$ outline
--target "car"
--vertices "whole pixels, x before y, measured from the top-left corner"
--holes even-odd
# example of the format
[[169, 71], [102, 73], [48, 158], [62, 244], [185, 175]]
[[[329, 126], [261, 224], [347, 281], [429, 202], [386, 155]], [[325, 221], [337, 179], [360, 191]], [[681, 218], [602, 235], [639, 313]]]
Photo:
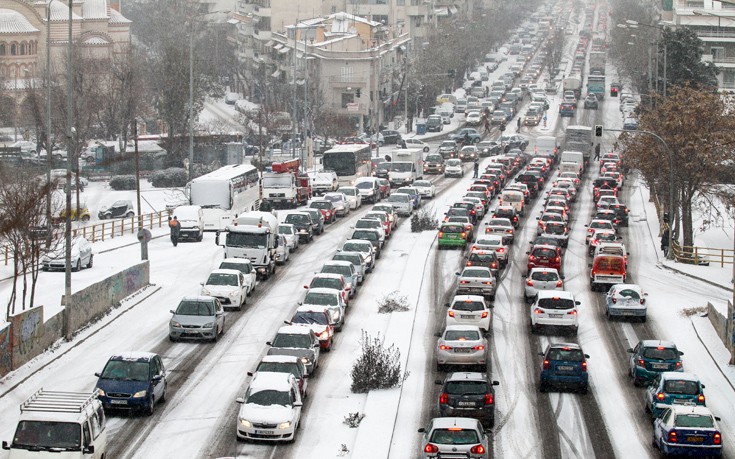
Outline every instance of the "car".
[[[497, 283], [495, 273], [489, 268], [482, 266], [466, 266], [461, 273], [455, 273], [459, 276], [456, 293], [459, 295], [480, 295], [485, 297], [492, 301], [494, 300], [497, 287]], [[473, 251], [474, 254], [479, 252]]]
[[435, 459], [443, 457], [459, 457], [471, 459], [488, 459], [489, 438], [479, 420], [473, 418], [451, 417], [432, 418], [427, 427], [418, 428], [418, 432], [422, 434], [421, 449], [421, 459]]
[[[381, 228], [383, 231], [386, 238], [390, 237], [393, 231], [394, 227], [393, 228], [394, 221], [391, 220], [391, 216], [387, 211], [379, 210], [371, 210], [364, 215], [363, 219], [379, 220], [381, 223]], [[376, 227], [373, 225], [365, 225], [370, 226]], [[392, 207], [388, 206], [389, 207], [392, 209]]]
[[576, 300], [571, 292], [566, 291], [548, 290], [543, 291], [538, 291], [530, 307], [530, 315], [531, 331], [535, 333], [539, 331], [542, 326], [562, 327], [567, 328], [575, 335], [578, 329], [578, 307], [581, 303]]
[[203, 296], [208, 296], [217, 298], [223, 307], [229, 307], [239, 311], [246, 302], [248, 287], [245, 277], [241, 271], [233, 269], [215, 269], [209, 275], [206, 282], [201, 283], [202, 286], [200, 294]]
[[569, 238], [567, 225], [565, 223], [556, 221], [549, 221], [544, 224], [542, 234], [547, 236], [553, 238], [559, 239], [561, 247], [567, 248], [568, 243], [568, 238]]
[[526, 112], [523, 119], [523, 124], [526, 126], [536, 126], [540, 123], [543, 116], [543, 111], [529, 108]]
[[389, 196], [391, 188], [391, 184], [387, 178], [378, 178], [377, 181], [380, 198], [383, 199]]
[[507, 266], [510, 246], [504, 242], [502, 236], [490, 234], [484, 234], [478, 236], [474, 244], [471, 249], [473, 251], [477, 250], [480, 251], [495, 251], [499, 264], [499, 268], [502, 269]]
[[291, 325], [280, 326], [274, 338], [266, 343], [270, 347], [266, 355], [286, 355], [298, 357], [304, 363], [308, 375], [312, 375], [318, 367], [321, 347], [317, 337], [311, 328]]
[[411, 197], [413, 201], [413, 205], [414, 209], [421, 207], [421, 195], [417, 188], [410, 186], [403, 186], [393, 191], [393, 193], [403, 193], [407, 194]]
[[472, 110], [467, 113], [465, 119], [465, 124], [469, 126], [479, 126], [483, 123], [481, 112], [477, 110]]
[[[289, 253], [294, 251], [298, 248], [300, 236], [294, 224], [283, 223], [278, 225], [278, 232], [279, 236], [283, 236], [286, 242], [286, 244], [289, 250]], [[308, 230], [311, 230], [310, 222], [307, 226]]]
[[461, 160], [454, 158], [447, 160], [444, 171], [444, 175], [447, 177], [464, 177], [464, 171]]
[[493, 111], [490, 117], [490, 121], [491, 125], [501, 125], [505, 122], [507, 121], [507, 115], [505, 111], [503, 110], [498, 109]]
[[257, 273], [249, 259], [245, 258], [224, 258], [218, 267], [220, 269], [231, 269], [239, 271], [244, 275], [244, 282], [247, 288], [247, 295], [250, 296], [255, 291], [257, 282], [256, 283]]
[[588, 94], [585, 99], [584, 102], [584, 108], [587, 109], [597, 109], [599, 105], [599, 102], [597, 98], [594, 94]]
[[500, 267], [500, 263], [494, 250], [471, 250], [467, 256], [467, 261], [465, 262], [465, 266], [470, 267], [470, 266], [485, 267], [491, 270], [494, 275], [498, 275]]
[[523, 135], [517, 134], [510, 134], [508, 135], [502, 135], [498, 140], [504, 148], [507, 153], [510, 150], [516, 148], [524, 152], [529, 144], [529, 138]]
[[255, 372], [248, 372], [248, 376], [252, 377], [259, 372], [266, 373], [283, 373], [293, 375], [296, 380], [302, 400], [307, 395], [308, 379], [306, 368], [303, 362], [298, 358], [294, 356], [282, 355], [266, 355], [261, 360], [256, 368]]
[[623, 130], [637, 130], [638, 128], [638, 120], [632, 117], [628, 117], [623, 120]]
[[652, 418], [656, 418], [667, 406], [683, 404], [684, 405], [706, 405], [706, 398], [703, 392], [705, 386], [695, 374], [683, 372], [663, 372], [655, 376], [644, 392], [644, 403], [645, 411], [651, 414]]
[[502, 147], [497, 141], [491, 140], [479, 142], [476, 146], [480, 157], [498, 156], [502, 151]]
[[341, 261], [347, 261], [352, 262], [356, 272], [357, 273], [358, 285], [362, 284], [369, 270], [369, 265], [365, 253], [354, 251], [339, 251], [333, 255], [332, 260]]
[[343, 276], [348, 288], [349, 288], [350, 296], [353, 297], [357, 294], [358, 287], [357, 276], [354, 266], [350, 261], [341, 261], [331, 260], [324, 263], [319, 273], [336, 274], [340, 274]]
[[[94, 255], [91, 243], [84, 236], [75, 236], [71, 242], [71, 254], [70, 258], [72, 271], [79, 271], [83, 268], [92, 268]], [[40, 264], [43, 271], [61, 270], [63, 272], [66, 268], [66, 240], [62, 238], [49, 250], [40, 257]]]
[[324, 218], [325, 223], [332, 223], [336, 221], [337, 217], [337, 209], [333, 202], [329, 200], [325, 199], [312, 199], [308, 207], [314, 209], [318, 209], [322, 214]]
[[446, 325], [476, 325], [486, 333], [490, 328], [491, 318], [491, 313], [490, 308], [482, 296], [474, 295], [455, 295], [450, 303], [446, 303], [447, 310]]
[[507, 244], [512, 245], [515, 238], [515, 230], [512, 222], [509, 218], [496, 217], [490, 219], [485, 223], [487, 227], [485, 233], [488, 234], [496, 234], [500, 233], [504, 238], [504, 240]]
[[413, 212], [414, 208], [414, 200], [411, 195], [403, 193], [393, 193], [387, 198], [387, 202], [393, 206], [398, 214], [402, 216], [410, 217]]
[[571, 102], [565, 102], [567, 101], [560, 103], [559, 113], [561, 117], [573, 117], [575, 112], [576, 106], [576, 104]]
[[[442, 132], [444, 123], [441, 115], [429, 115], [426, 120], [427, 132]], [[455, 111], [458, 111], [460, 106], [456, 104]], [[463, 107], [460, 113], [465, 112]]]
[[455, 133], [449, 135], [448, 138], [459, 142], [463, 142], [467, 139], [469, 139], [469, 143], [474, 144], [478, 143], [482, 140], [482, 136], [480, 134], [476, 129], [472, 128], [463, 128]]
[[563, 276], [560, 275], [557, 269], [544, 267], [537, 267], [531, 269], [525, 277], [524, 288], [524, 295], [527, 302], [533, 301], [539, 291], [560, 290], [564, 290]]
[[440, 145], [438, 149], [438, 153], [445, 159], [456, 158], [459, 151], [459, 147], [458, 143], [454, 140], [444, 140]]
[[361, 177], [355, 180], [355, 186], [358, 190], [363, 201], [375, 203], [382, 199], [382, 194], [380, 190], [379, 179], [375, 177]]
[[466, 162], [471, 161], [476, 161], [479, 159], [478, 152], [477, 148], [473, 145], [468, 145], [470, 146], [465, 146], [460, 150], [459, 155], [459, 159]]
[[486, 212], [485, 204], [482, 202], [488, 200], [483, 194], [483, 197], [475, 196], [468, 196], [466, 195], [462, 197], [462, 202], [471, 203], [474, 207], [478, 220], [483, 218], [485, 216]]
[[236, 439], [241, 440], [278, 441], [292, 441], [299, 426], [303, 404], [296, 379], [292, 374], [265, 372], [258, 372], [253, 377], [244, 395], [235, 399], [240, 406], [237, 418]]
[[[307, 299], [302, 304], [326, 306], [335, 305], [344, 308], [349, 305], [351, 286], [349, 286], [341, 274], [327, 273], [320, 273], [314, 275], [308, 285], [304, 285], [304, 288], [307, 289]], [[341, 300], [332, 298], [333, 292], [322, 292], [318, 290], [311, 290], [320, 288], [337, 290], [341, 295]]]
[[407, 148], [414, 149], [420, 149], [424, 152], [429, 152], [430, 146], [425, 142], [419, 139], [413, 138], [401, 139], [406, 143]]
[[626, 351], [630, 353], [628, 374], [633, 380], [634, 385], [638, 386], [653, 380], [657, 374], [668, 371], [683, 372], [683, 367], [681, 357], [684, 353], [679, 350], [673, 342], [661, 340], [641, 340], [634, 348], [630, 348]]
[[[307, 243], [312, 242], [314, 235], [314, 228], [312, 222], [312, 217], [308, 213], [302, 212], [289, 212], [284, 219], [284, 224], [293, 227], [300, 242]], [[280, 224], [279, 226], [279, 233], [280, 231]]]
[[156, 403], [162, 403], [166, 400], [167, 378], [165, 369], [162, 359], [158, 354], [147, 352], [125, 352], [110, 356], [101, 373], [94, 373], [98, 379], [95, 388], [98, 392], [97, 397], [106, 411], [117, 410], [137, 410], [149, 415], [153, 415]]
[[368, 135], [366, 132], [358, 137], [366, 143], [369, 143], [373, 149], [377, 145], [382, 147], [386, 142], [382, 132], [376, 133], [378, 134]]
[[442, 333], [437, 334], [436, 361], [437, 371], [442, 371], [447, 365], [470, 366], [479, 367], [480, 371], [484, 371], [487, 364], [487, 355], [488, 343], [482, 331], [477, 326], [471, 325], [447, 325]]
[[400, 220], [395, 209], [392, 205], [388, 204], [376, 204], [372, 206], [371, 211], [379, 212], [383, 212], [387, 214], [390, 222], [390, 232], [395, 228], [399, 227]]
[[587, 246], [597, 230], [607, 230], [615, 232], [615, 227], [613, 222], [609, 220], [605, 219], [593, 219], [589, 224], [584, 226], [588, 229], [587, 230], [585, 239]]
[[362, 203], [362, 197], [359, 191], [356, 187], [348, 186], [350, 187], [340, 187], [339, 191], [344, 194], [346, 198], [349, 205], [350, 210], [355, 210], [361, 207]]
[[413, 187], [418, 191], [421, 198], [428, 198], [426, 199], [434, 198], [436, 191], [434, 184], [428, 180], [418, 180], [413, 183]]
[[363, 254], [366, 265], [366, 272], [371, 272], [374, 268], [376, 259], [374, 246], [369, 241], [363, 240], [346, 240], [338, 251], [351, 252], [359, 252]]
[[444, 222], [439, 225], [438, 240], [438, 249], [458, 247], [463, 250], [468, 244], [470, 236], [464, 224]]
[[497, 219], [501, 218], [509, 220], [514, 228], [518, 228], [519, 224], [519, 216], [517, 211], [515, 207], [510, 205], [498, 205], [493, 211], [493, 219]]
[[543, 357], [540, 378], [539, 390], [546, 393], [550, 388], [559, 387], [572, 387], [577, 391], [583, 394], [587, 393], [589, 384], [587, 366], [587, 359], [591, 357], [584, 353], [579, 345], [574, 343], [553, 343], [548, 345], [545, 351], [538, 354]]
[[[354, 229], [357, 230], [371, 229], [377, 231], [377, 235], [379, 254], [382, 250], [382, 248], [385, 243], [386, 237], [385, 229], [382, 221], [376, 218], [361, 218], [355, 222]], [[351, 239], [363, 239], [368, 238], [368, 240], [372, 240], [372, 235], [365, 236], [361, 237], [353, 233]]]
[[655, 448], [659, 450], [664, 456], [675, 455], [722, 457], [722, 435], [718, 424], [719, 418], [715, 417], [707, 407], [687, 405], [670, 405], [654, 421], [652, 442]]
[[340, 191], [336, 192], [325, 193], [321, 198], [326, 200], [331, 201], [334, 206], [335, 210], [335, 214], [339, 217], [343, 217], [349, 214], [351, 208], [346, 195]]
[[130, 218], [135, 216], [135, 208], [131, 200], [119, 200], [114, 202], [110, 205], [106, 206], [99, 210], [98, 217], [100, 220], [117, 218]]
[[433, 153], [426, 156], [424, 160], [423, 170], [424, 174], [444, 174], [444, 159], [441, 155], [437, 153]]
[[309, 215], [311, 219], [312, 229], [314, 235], [318, 235], [323, 234], [324, 230], [324, 226], [325, 220], [324, 216], [319, 209], [309, 208], [299, 208], [298, 211], [303, 212]]
[[606, 315], [609, 320], [615, 317], [631, 317], [638, 318], [645, 323], [647, 313], [646, 298], [647, 294], [642, 291], [641, 287], [635, 284], [615, 284], [610, 287], [606, 296]]
[[467, 209], [455, 208], [450, 208], [448, 213], [444, 218], [443, 222], [448, 223], [454, 223], [463, 225], [467, 234], [468, 241], [472, 241], [474, 237], [474, 226], [471, 219], [466, 215], [457, 215], [456, 213], [460, 212], [467, 213]]
[[609, 242], [617, 242], [620, 240], [615, 231], [606, 229], [596, 229], [592, 234], [590, 238], [587, 252], [589, 256], [593, 255], [596, 248], [599, 244]]
[[385, 144], [398, 144], [401, 142], [402, 138], [401, 134], [397, 131], [393, 130], [383, 130], [379, 132], [382, 136]]
[[326, 352], [330, 352], [332, 348], [336, 322], [333, 317], [327, 309], [322, 307], [313, 307], [309, 305], [297, 307], [297, 309], [288, 324], [307, 327], [313, 330], [318, 339], [322, 351]]
[[225, 330], [225, 321], [223, 309], [219, 299], [209, 296], [185, 296], [179, 303], [176, 310], [171, 310], [172, 317], [169, 323], [169, 340], [173, 342], [182, 339], [200, 339], [217, 341]]
[[449, 373], [443, 381], [439, 380], [434, 381], [440, 388], [438, 404], [441, 417], [450, 416], [456, 416], [476, 419], [488, 427], [493, 427], [495, 422], [495, 393], [494, 386], [500, 385], [498, 381], [489, 380], [487, 374], [483, 372], [457, 372]]

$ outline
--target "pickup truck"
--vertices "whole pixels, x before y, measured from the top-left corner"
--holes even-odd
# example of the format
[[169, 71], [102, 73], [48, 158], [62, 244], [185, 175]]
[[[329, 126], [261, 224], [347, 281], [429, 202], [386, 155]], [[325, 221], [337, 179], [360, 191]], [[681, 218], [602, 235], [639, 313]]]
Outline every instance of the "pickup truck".
[[313, 195], [321, 195], [328, 192], [332, 192], [337, 190], [339, 186], [338, 177], [334, 171], [326, 170], [315, 172], [309, 172], [310, 182]]

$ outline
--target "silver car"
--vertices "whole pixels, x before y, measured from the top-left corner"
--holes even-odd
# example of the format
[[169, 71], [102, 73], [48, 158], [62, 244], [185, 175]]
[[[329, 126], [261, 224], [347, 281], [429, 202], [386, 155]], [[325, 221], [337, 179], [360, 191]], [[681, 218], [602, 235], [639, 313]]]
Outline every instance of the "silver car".
[[279, 234], [284, 236], [291, 253], [293, 252], [298, 248], [299, 244], [299, 234], [294, 225], [285, 223], [281, 223], [278, 227]]
[[436, 353], [437, 371], [442, 371], [445, 365], [470, 365], [480, 367], [480, 371], [485, 371], [487, 360], [486, 356], [487, 346], [487, 341], [479, 327], [471, 325], [448, 325], [442, 333], [438, 335]]
[[352, 252], [354, 251], [362, 253], [365, 257], [366, 267], [366, 272], [372, 272], [376, 262], [375, 254], [376, 252], [374, 246], [369, 241], [361, 240], [348, 240], [343, 243], [342, 248], [338, 251]]
[[344, 275], [343, 276], [350, 289], [350, 298], [352, 298], [356, 295], [358, 287], [357, 276], [354, 266], [350, 261], [332, 261], [328, 261], [322, 266], [321, 273], [331, 273]]
[[352, 263], [355, 268], [358, 278], [358, 285], [362, 284], [368, 271], [368, 262], [364, 253], [355, 251], [350, 252], [346, 251], [339, 251], [334, 254], [332, 260], [341, 261], [348, 261]]
[[173, 341], [190, 338], [217, 341], [220, 335], [225, 331], [224, 312], [222, 306], [218, 299], [208, 296], [190, 296], [182, 299], [176, 310], [170, 311], [173, 315], [169, 324], [169, 339]]
[[396, 212], [400, 215], [409, 217], [413, 212], [413, 200], [411, 196], [407, 194], [401, 193], [393, 193], [388, 197], [386, 201], [395, 208]]
[[444, 417], [432, 419], [426, 428], [421, 428], [417, 431], [423, 434], [421, 444], [421, 459], [435, 459], [439, 457], [452, 457], [472, 459], [488, 459], [489, 439], [480, 421], [473, 418]]
[[507, 265], [510, 248], [510, 246], [504, 242], [503, 236], [492, 234], [487, 234], [483, 235], [479, 235], [476, 240], [471, 250], [487, 251], [491, 250], [495, 251], [497, 257], [500, 264], [501, 269]]
[[564, 290], [563, 276], [561, 276], [555, 268], [539, 267], [531, 269], [524, 283], [525, 294], [524, 292], [526, 301], [529, 302], [533, 300], [538, 292], [544, 290]]
[[481, 295], [492, 300], [494, 300], [497, 286], [496, 278], [492, 270], [489, 268], [481, 266], [468, 266], [460, 273], [456, 273], [459, 277], [457, 291], [457, 295]]
[[323, 194], [323, 199], [330, 201], [334, 205], [335, 211], [337, 216], [346, 216], [350, 211], [351, 207], [346, 197], [343, 193], [339, 192], [334, 192], [330, 193]]

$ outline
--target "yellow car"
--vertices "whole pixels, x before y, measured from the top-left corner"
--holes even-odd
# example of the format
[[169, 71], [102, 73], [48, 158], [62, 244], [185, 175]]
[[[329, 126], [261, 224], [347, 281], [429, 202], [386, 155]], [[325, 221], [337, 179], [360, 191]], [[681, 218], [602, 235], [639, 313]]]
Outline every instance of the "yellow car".
[[[90, 220], [90, 214], [88, 209], [85, 205], [80, 209], [76, 208], [72, 208], [71, 215], [72, 220], [81, 220], [82, 222], [86, 222]], [[66, 216], [66, 209], [62, 209], [59, 213], [57, 220], [61, 221], [65, 220]]]

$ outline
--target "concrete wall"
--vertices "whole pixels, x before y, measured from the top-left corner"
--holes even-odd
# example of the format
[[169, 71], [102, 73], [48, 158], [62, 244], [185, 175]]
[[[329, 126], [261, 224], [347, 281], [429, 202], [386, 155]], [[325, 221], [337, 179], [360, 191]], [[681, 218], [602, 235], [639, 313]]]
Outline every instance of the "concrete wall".
[[0, 328], [0, 375], [4, 375], [12, 370], [12, 358], [11, 335], [12, 329], [10, 323], [5, 323]]
[[13, 350], [12, 355], [12, 360], [13, 368], [17, 368], [44, 350], [39, 346], [44, 333], [43, 306], [37, 306], [9, 317], [10, 322], [12, 329], [11, 341]]
[[[708, 318], [716, 331], [722, 342], [725, 344], [726, 348], [730, 349], [731, 342], [728, 330], [728, 323], [727, 316], [723, 315], [712, 303], [708, 302], [707, 307]], [[732, 311], [732, 305], [728, 300], [728, 311]]]

